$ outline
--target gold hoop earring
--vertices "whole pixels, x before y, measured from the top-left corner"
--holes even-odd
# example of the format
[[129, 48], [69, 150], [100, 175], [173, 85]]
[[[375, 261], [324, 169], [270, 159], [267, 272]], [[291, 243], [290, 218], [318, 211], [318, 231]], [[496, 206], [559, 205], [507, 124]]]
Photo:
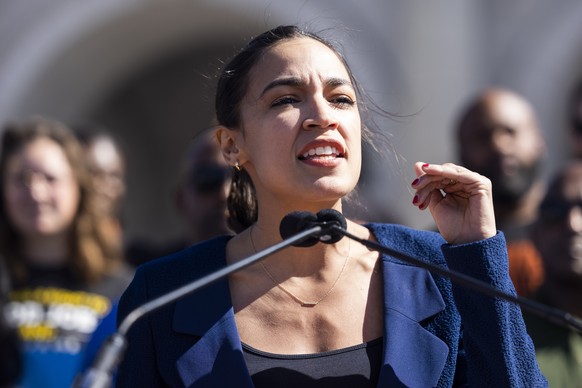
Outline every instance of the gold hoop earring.
[[238, 171], [240, 172], [241, 171], [241, 167], [238, 161], [236, 161], [234, 165], [234, 168]]

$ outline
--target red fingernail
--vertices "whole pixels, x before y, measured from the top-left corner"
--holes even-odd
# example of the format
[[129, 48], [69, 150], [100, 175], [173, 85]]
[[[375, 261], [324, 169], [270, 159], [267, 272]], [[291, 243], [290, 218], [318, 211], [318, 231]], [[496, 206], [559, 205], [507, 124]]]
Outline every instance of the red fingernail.
[[415, 195], [412, 202], [413, 204], [417, 204], [419, 200], [419, 199], [418, 195]]
[[426, 206], [426, 204], [424, 203], [420, 205], [419, 208], [421, 210], [423, 210]]
[[429, 164], [427, 163], [425, 163], [421, 166], [424, 168], [429, 166]]
[[416, 178], [412, 183], [411, 185], [414, 186], [418, 184], [420, 180], [418, 179], [420, 178]]

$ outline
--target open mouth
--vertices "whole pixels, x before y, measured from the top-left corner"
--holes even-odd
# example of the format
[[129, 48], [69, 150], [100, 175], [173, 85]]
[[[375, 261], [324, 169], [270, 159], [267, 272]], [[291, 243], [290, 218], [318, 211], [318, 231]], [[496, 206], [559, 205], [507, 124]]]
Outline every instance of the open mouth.
[[305, 152], [299, 156], [299, 160], [322, 159], [331, 159], [342, 158], [345, 156], [340, 152], [339, 152], [337, 148], [333, 146], [320, 146], [309, 149]]

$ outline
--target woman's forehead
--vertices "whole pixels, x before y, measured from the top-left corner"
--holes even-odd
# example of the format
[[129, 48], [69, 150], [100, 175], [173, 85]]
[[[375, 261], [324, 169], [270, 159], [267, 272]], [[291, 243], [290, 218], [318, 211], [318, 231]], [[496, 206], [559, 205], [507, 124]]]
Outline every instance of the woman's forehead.
[[30, 166], [38, 166], [36, 167], [49, 170], [54, 169], [69, 169], [70, 166], [64, 151], [60, 145], [55, 141], [51, 139], [43, 137], [39, 137], [25, 144], [16, 152], [11, 155], [8, 160], [9, 164], [12, 168]]
[[349, 79], [349, 74], [343, 63], [335, 52], [330, 48], [324, 44], [314, 39], [307, 37], [288, 39], [280, 42], [266, 50], [264, 54], [255, 66], [251, 74], [251, 78], [255, 81], [269, 82], [270, 79], [281, 76], [293, 76], [299, 78], [304, 78], [313, 74], [321, 74], [322, 76], [331, 78], [342, 77]]

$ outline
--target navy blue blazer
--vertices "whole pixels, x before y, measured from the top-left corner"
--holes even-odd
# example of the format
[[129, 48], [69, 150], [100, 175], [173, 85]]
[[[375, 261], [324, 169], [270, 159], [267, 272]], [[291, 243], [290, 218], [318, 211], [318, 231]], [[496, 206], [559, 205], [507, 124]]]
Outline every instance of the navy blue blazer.
[[[533, 344], [526, 332], [519, 307], [458, 286], [445, 279], [386, 255], [382, 255], [384, 294], [384, 319], [383, 360], [378, 387], [443, 387], [467, 385], [473, 387], [543, 387], [547, 384], [536, 363]], [[185, 297], [138, 320], [128, 333], [128, 349], [117, 373], [117, 387], [254, 387], [243, 357], [242, 347], [235, 323], [228, 283], [225, 279]], [[515, 293], [508, 274], [507, 252], [502, 232], [493, 238], [465, 245], [449, 246], [438, 233], [415, 230], [397, 225], [369, 224], [379, 243], [420, 259], [448, 267], [487, 282], [506, 292]], [[134, 280], [122, 297], [119, 307], [118, 323], [137, 306], [226, 265], [225, 248], [230, 236], [223, 236], [193, 246], [170, 256], [152, 261], [138, 268]]]

